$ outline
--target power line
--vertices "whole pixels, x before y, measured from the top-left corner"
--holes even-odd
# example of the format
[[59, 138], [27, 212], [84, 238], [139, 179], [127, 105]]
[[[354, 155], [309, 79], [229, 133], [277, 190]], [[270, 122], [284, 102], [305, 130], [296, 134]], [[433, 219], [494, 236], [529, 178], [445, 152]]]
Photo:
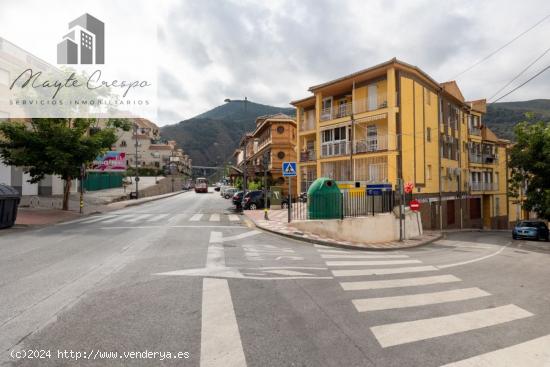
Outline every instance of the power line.
[[550, 47], [549, 47], [540, 55], [518, 74], [506, 84], [493, 94], [489, 99], [490, 100], [492, 99], [513, 82], [522, 75], [529, 69], [537, 62], [549, 52], [550, 52]]
[[521, 84], [502, 96], [490, 103], [495, 103], [509, 95], [515, 91], [519, 89], [537, 77], [543, 73], [547, 70], [550, 69], [550, 65], [548, 65], [533, 76]]
[[455, 79], [459, 76], [469, 71], [478, 65], [482, 63], [502, 50], [530, 31], [535, 28], [549, 18], [550, 18], [550, 13], [533, 25], [526, 30], [521, 33], [508, 42], [497, 49], [493, 51], [483, 58], [477, 61], [473, 64], [461, 72], [452, 77], [451, 79]]

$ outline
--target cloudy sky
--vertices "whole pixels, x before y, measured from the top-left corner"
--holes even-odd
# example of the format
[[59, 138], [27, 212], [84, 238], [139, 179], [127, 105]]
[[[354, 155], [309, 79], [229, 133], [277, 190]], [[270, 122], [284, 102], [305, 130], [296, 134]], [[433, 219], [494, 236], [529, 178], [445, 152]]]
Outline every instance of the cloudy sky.
[[[450, 80], [463, 70], [529, 28], [550, 13], [550, 2], [546, 0], [459, 0], [117, 0], [2, 0], [0, 15], [0, 35], [52, 64], [56, 63], [56, 45], [67, 30], [67, 22], [87, 11], [105, 22], [107, 35], [106, 52], [108, 63], [104, 66], [114, 68], [111, 74], [121, 78], [152, 77], [158, 81], [158, 115], [154, 120], [160, 125], [171, 124], [198, 114], [222, 104], [225, 98], [241, 99], [245, 96], [254, 102], [287, 107], [290, 100], [308, 96], [308, 87], [396, 57], [420, 67], [440, 82]], [[550, 47], [550, 17], [530, 32], [485, 62], [456, 78], [467, 99], [488, 98], [533, 60]], [[550, 71], [505, 99], [510, 101], [549, 97], [550, 75]], [[549, 51], [517, 84], [550, 64]]]
[[[309, 86], [397, 57], [420, 67], [441, 82], [451, 79], [467, 67], [507, 42], [550, 13], [550, 3], [546, 0], [501, 1], [381, 0], [328, 0], [232, 1], [210, 0], [194, 1], [189, 0], [165, 3], [163, 20], [159, 25], [159, 46], [163, 55], [159, 71], [161, 106], [159, 121], [162, 125], [190, 117], [221, 104], [225, 98], [248, 98], [252, 101], [286, 107], [289, 101], [307, 96]], [[473, 99], [489, 97], [550, 46], [550, 18], [483, 64], [456, 78], [466, 98]], [[550, 98], [550, 71], [504, 100], [522, 100], [536, 98]], [[550, 63], [550, 51], [521, 79], [532, 75]]]

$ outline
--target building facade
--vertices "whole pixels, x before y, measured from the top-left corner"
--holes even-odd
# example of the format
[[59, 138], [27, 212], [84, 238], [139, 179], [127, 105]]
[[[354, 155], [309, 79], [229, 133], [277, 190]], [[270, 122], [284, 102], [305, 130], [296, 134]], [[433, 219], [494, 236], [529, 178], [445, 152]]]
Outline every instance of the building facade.
[[[284, 195], [288, 193], [288, 178], [283, 177], [282, 166], [283, 162], [290, 161], [296, 161], [296, 141], [297, 135], [296, 122], [293, 118], [283, 114], [274, 114], [276, 115], [261, 116], [256, 119], [256, 127], [254, 131], [246, 134], [242, 137], [238, 148], [233, 155], [236, 162], [236, 167], [241, 171], [246, 170], [249, 180], [263, 180], [265, 170], [268, 180], [268, 186], [278, 186], [282, 187]], [[296, 193], [296, 179], [292, 191], [295, 196]], [[264, 156], [267, 160], [267, 165], [264, 165]], [[244, 153], [246, 149], [246, 162]]]
[[296, 107], [298, 132], [297, 147], [299, 160], [298, 177], [301, 191], [305, 191], [317, 177], [329, 177], [335, 179], [341, 188], [363, 187], [371, 183], [397, 183], [399, 179], [414, 186], [413, 197], [420, 201], [424, 227], [428, 229], [463, 228], [504, 228], [508, 225], [506, 161], [507, 141], [498, 139], [482, 122], [486, 107], [485, 100], [467, 102], [455, 82], [438, 83], [420, 69], [396, 59], [310, 88], [311, 96], [291, 103]]

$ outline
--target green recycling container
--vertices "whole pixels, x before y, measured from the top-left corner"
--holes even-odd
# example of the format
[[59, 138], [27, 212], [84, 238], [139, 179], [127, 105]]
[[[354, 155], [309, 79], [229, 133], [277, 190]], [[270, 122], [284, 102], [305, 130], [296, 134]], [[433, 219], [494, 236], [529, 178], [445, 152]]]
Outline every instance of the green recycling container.
[[323, 177], [315, 180], [311, 185], [307, 193], [308, 211], [308, 215], [309, 219], [342, 219], [343, 215], [343, 196], [335, 181], [329, 178]]

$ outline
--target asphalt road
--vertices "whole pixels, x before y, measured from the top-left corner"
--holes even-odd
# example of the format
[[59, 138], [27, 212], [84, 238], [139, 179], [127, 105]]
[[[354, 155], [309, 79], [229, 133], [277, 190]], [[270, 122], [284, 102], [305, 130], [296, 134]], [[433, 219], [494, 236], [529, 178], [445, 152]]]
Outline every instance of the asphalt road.
[[11, 366], [127, 366], [422, 366], [550, 366], [550, 243], [512, 241], [509, 232], [471, 232], [455, 234], [427, 246], [398, 252], [370, 252], [335, 249], [287, 239], [253, 229], [217, 193], [197, 194], [190, 192], [165, 199], [38, 230], [11, 231], [0, 234], [0, 362]]

